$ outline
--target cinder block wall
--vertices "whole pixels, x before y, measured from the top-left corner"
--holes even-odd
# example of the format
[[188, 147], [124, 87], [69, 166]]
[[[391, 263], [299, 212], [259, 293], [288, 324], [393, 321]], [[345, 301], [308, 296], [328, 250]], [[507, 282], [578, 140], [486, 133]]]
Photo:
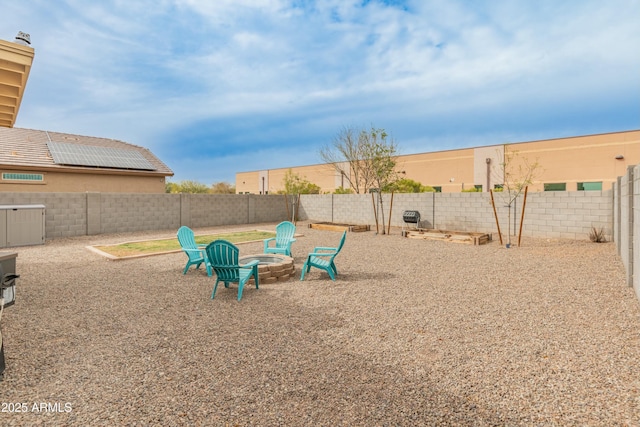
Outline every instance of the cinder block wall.
[[640, 186], [640, 165], [633, 167], [629, 167], [626, 174], [618, 179], [614, 186], [614, 205], [613, 209], [614, 221], [614, 236], [616, 240], [616, 247], [625, 268], [627, 284], [633, 288], [639, 300], [640, 298]]
[[159, 230], [179, 227], [180, 215], [180, 195], [172, 194], [134, 194], [100, 193], [101, 208], [100, 213], [101, 233], [130, 232], [148, 230]]
[[298, 218], [304, 219], [308, 218], [312, 218], [316, 221], [321, 222], [335, 222], [333, 216], [333, 200], [339, 196], [350, 196], [348, 195], [338, 195], [327, 194], [323, 195], [301, 195], [298, 212]]
[[634, 244], [633, 233], [634, 229], [633, 225], [634, 219], [633, 209], [634, 205], [633, 183], [633, 169], [630, 168], [625, 176], [621, 177], [616, 185], [619, 186], [619, 199], [616, 199], [617, 203], [615, 209], [619, 211], [619, 241], [617, 244], [619, 253], [626, 270], [627, 281], [630, 286], [633, 286], [633, 252]]
[[640, 299], [640, 165], [638, 165], [630, 171], [633, 176], [631, 180], [633, 184], [632, 192], [633, 196], [633, 224], [631, 225], [632, 229], [633, 242], [631, 248], [631, 266], [629, 269], [629, 273], [631, 276], [630, 284], [636, 292], [636, 296]]
[[45, 234], [47, 239], [107, 233], [176, 229], [183, 224], [194, 228], [200, 227], [268, 222], [277, 222], [287, 219], [287, 206], [283, 195], [215, 195], [193, 194], [144, 194], [122, 193], [20, 193], [0, 192], [0, 205], [20, 205], [43, 204], [45, 208]]
[[640, 300], [640, 165], [637, 165], [633, 170], [633, 210], [634, 214], [633, 223], [633, 231], [632, 260], [631, 283], [634, 288], [636, 295]]
[[0, 205], [24, 205], [41, 204], [45, 205], [45, 234], [46, 238], [55, 238], [85, 235], [87, 231], [87, 193], [22, 193], [0, 192]]
[[[522, 230], [523, 236], [579, 239], [587, 239], [592, 227], [602, 228], [610, 239], [613, 232], [613, 191], [602, 191], [558, 192], [532, 192], [527, 194], [525, 214]], [[421, 227], [470, 232], [498, 233], [490, 193], [405, 193], [392, 195], [382, 194], [385, 227], [389, 225], [389, 214], [391, 210], [391, 226], [401, 227], [404, 223], [402, 214], [406, 210], [418, 210], [421, 215]], [[374, 206], [378, 206], [378, 224], [382, 226], [382, 217], [376, 194], [373, 201], [370, 194], [357, 195], [305, 195], [301, 197], [301, 219], [308, 220], [375, 226]], [[524, 195], [520, 195], [513, 203], [509, 214], [507, 194], [495, 193], [494, 199], [500, 227], [504, 236], [509, 231], [509, 220], [512, 235], [519, 233]]]

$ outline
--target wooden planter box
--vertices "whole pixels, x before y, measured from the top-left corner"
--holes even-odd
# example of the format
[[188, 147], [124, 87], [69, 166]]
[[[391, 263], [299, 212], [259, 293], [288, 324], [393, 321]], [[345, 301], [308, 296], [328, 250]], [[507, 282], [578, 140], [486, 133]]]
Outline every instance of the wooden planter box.
[[341, 231], [358, 232], [369, 231], [371, 226], [367, 225], [359, 225], [339, 224], [324, 222], [316, 223], [309, 224], [309, 228], [331, 231]]
[[492, 234], [469, 232], [442, 230], [430, 229], [421, 229], [417, 230], [406, 231], [406, 237], [415, 239], [436, 240], [467, 244], [479, 245], [486, 244], [492, 241]]

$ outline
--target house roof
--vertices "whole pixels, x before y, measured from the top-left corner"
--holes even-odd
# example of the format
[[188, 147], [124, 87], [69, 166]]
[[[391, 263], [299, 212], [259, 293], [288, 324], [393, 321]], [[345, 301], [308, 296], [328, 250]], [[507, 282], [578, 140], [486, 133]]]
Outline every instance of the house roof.
[[13, 127], [18, 113], [31, 67], [34, 56], [34, 49], [28, 46], [24, 46], [19, 44], [0, 40], [0, 127]]
[[[7, 169], [40, 170], [46, 169], [72, 172], [111, 174], [145, 175], [172, 176], [174, 172], [149, 150], [143, 147], [112, 139], [77, 135], [39, 130], [0, 127], [0, 167]], [[144, 169], [135, 167], [127, 167], [125, 163], [116, 162], [117, 167], [108, 161], [99, 163], [107, 166], [97, 166], [92, 162], [83, 160], [82, 154], [88, 150], [93, 150], [93, 155], [104, 156], [110, 152], [130, 154], [138, 159], [143, 158], [142, 162], [151, 166]], [[53, 145], [69, 148], [75, 148], [80, 157], [80, 161], [62, 163], [58, 157], [58, 163], [49, 149]]]

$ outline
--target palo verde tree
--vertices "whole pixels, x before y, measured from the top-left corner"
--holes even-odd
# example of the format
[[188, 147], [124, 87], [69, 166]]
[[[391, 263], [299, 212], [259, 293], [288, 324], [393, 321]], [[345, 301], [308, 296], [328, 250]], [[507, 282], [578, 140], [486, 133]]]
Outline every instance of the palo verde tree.
[[[320, 149], [319, 154], [321, 158], [325, 163], [329, 164], [347, 180], [351, 189], [358, 194], [374, 191], [378, 193], [387, 189], [400, 178], [396, 169], [397, 161], [397, 145], [394, 139], [389, 137], [386, 131], [372, 126], [369, 130], [357, 130], [352, 127], [343, 127], [334, 139], [332, 143]], [[379, 195], [378, 199], [382, 216], [382, 223], [384, 224], [384, 212], [382, 204], [382, 199]]]

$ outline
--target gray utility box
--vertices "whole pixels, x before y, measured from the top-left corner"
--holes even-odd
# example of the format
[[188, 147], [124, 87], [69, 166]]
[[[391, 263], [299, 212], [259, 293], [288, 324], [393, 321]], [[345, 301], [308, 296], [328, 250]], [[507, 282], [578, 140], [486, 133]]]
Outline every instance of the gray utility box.
[[9, 247], [45, 244], [45, 205], [0, 205], [0, 248]]

